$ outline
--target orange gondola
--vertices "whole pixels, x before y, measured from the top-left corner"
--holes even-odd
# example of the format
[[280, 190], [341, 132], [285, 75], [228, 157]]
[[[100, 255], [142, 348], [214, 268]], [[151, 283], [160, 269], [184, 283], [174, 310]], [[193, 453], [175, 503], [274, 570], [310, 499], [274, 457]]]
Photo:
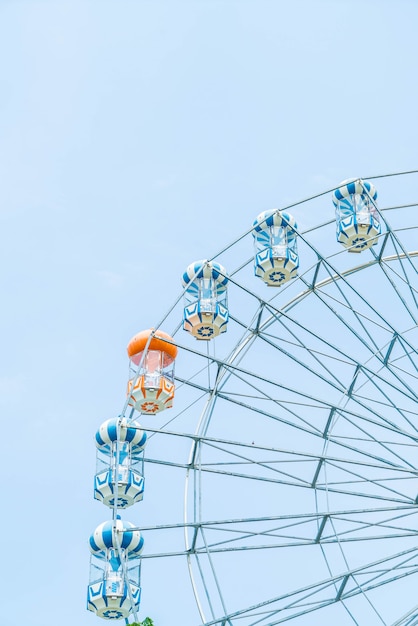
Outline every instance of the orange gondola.
[[174, 363], [178, 351], [171, 336], [160, 330], [149, 329], [140, 332], [132, 338], [128, 345], [127, 350], [130, 361], [130, 375], [128, 385], [129, 404], [138, 411], [145, 414], [153, 414], [172, 407], [175, 389], [174, 380]]

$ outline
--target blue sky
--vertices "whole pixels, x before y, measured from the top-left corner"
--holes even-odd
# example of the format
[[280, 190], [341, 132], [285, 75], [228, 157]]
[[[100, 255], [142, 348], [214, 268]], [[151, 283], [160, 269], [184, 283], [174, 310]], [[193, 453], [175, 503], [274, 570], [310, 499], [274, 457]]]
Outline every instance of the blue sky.
[[[94, 433], [101, 422], [118, 413], [123, 405], [128, 366], [125, 348], [133, 333], [158, 323], [180, 292], [181, 273], [192, 260], [210, 257], [250, 227], [258, 212], [277, 206], [283, 206], [336, 186], [342, 179], [416, 169], [418, 140], [416, 63], [418, 4], [412, 0], [295, 0], [291, 3], [280, 0], [0, 0], [0, 242], [2, 310], [0, 380], [4, 463], [3, 566], [11, 585], [3, 589], [3, 622], [10, 626], [29, 620], [31, 626], [90, 626], [99, 619], [86, 612], [84, 595], [88, 577], [88, 536], [108, 513], [92, 497], [92, 479], [95, 467]], [[170, 623], [194, 626], [199, 624], [190, 589], [181, 590], [179, 601], [162, 602], [161, 588], [147, 588], [143, 579], [144, 613], [155, 617], [158, 626]], [[332, 205], [325, 202], [318, 215], [302, 210], [300, 219], [305, 227], [333, 218]], [[403, 183], [389, 189], [389, 202], [416, 201], [416, 189]], [[125, 515], [135, 523], [146, 500]]]

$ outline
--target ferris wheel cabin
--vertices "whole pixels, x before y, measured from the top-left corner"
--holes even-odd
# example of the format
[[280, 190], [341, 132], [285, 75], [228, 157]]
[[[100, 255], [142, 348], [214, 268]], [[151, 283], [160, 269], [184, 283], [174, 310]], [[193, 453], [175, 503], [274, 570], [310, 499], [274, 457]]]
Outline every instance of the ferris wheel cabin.
[[336, 213], [336, 229], [337, 241], [347, 248], [349, 252], [359, 253], [377, 243], [377, 239], [381, 232], [381, 227], [376, 204], [377, 192], [372, 183], [358, 179], [343, 181], [340, 187], [334, 191], [332, 198]]
[[218, 263], [201, 260], [189, 265], [183, 275], [182, 284], [185, 289], [184, 296], [185, 305], [183, 316], [183, 329], [193, 335], [197, 340], [209, 340], [221, 334], [226, 332], [229, 315], [227, 303], [227, 287], [228, 279], [225, 268]]
[[117, 507], [123, 509], [128, 507], [142, 500], [144, 491], [143, 464], [142, 452], [146, 444], [147, 437], [137, 421], [128, 423], [126, 419], [115, 418], [105, 421], [98, 430], [95, 437], [97, 450], [97, 467], [94, 482], [94, 498], [112, 509], [115, 505], [115, 496], [117, 501]]
[[259, 214], [253, 224], [253, 233], [255, 247], [254, 270], [255, 275], [259, 277], [269, 286], [279, 287], [288, 281], [296, 277], [299, 264], [299, 258], [297, 250], [297, 225], [293, 216], [286, 212], [273, 209]]
[[[90, 537], [90, 550], [92, 554], [91, 559], [90, 576], [87, 594], [87, 609], [93, 612], [99, 617], [106, 619], [118, 619], [127, 618], [133, 611], [139, 609], [141, 591], [140, 586], [140, 564], [139, 557], [143, 548], [143, 539], [140, 531], [132, 530], [135, 526], [128, 522], [122, 522], [119, 517], [114, 521], [107, 521], [98, 526]], [[125, 579], [124, 570], [128, 574]]]
[[172, 337], [160, 330], [149, 329], [139, 333], [132, 338], [128, 345], [127, 350], [130, 361], [130, 370], [127, 394], [129, 398], [129, 405], [134, 407], [138, 411], [145, 414], [153, 414], [172, 407], [175, 389], [174, 380], [174, 365], [177, 354], [177, 348]]

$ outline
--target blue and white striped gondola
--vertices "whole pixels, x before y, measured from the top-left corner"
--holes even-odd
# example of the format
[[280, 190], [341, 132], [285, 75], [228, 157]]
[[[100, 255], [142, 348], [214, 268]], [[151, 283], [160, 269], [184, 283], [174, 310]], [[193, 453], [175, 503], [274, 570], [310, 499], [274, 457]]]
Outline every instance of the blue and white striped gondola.
[[228, 278], [225, 268], [219, 263], [200, 260], [189, 265], [183, 275], [182, 284], [185, 289], [184, 299], [185, 303], [183, 318], [183, 329], [193, 335], [196, 339], [209, 340], [221, 334], [226, 332], [229, 315], [227, 301], [227, 288]]
[[[128, 522], [122, 522], [119, 517], [115, 522], [111, 521], [104, 522], [97, 527], [90, 538], [90, 550], [92, 554], [91, 572], [87, 596], [87, 609], [106, 619], [116, 619], [127, 618], [133, 610], [139, 609], [141, 590], [139, 584], [139, 557], [143, 548], [143, 539], [139, 530], [131, 530], [135, 526]], [[129, 588], [124, 575], [123, 563], [128, 574]], [[138, 561], [132, 566], [134, 560]]]
[[297, 225], [293, 216], [287, 212], [274, 209], [260, 213], [253, 224], [253, 234], [255, 247], [254, 274], [259, 277], [269, 286], [279, 287], [288, 281], [296, 277], [299, 264], [299, 258], [297, 250]]
[[347, 248], [349, 252], [354, 252], [358, 253], [377, 244], [378, 238], [381, 232], [381, 227], [376, 204], [377, 192], [373, 184], [368, 181], [350, 179], [342, 182], [339, 188], [334, 191], [332, 198], [336, 213], [336, 231], [337, 241]]
[[94, 480], [94, 497], [110, 508], [115, 505], [115, 491], [117, 495], [117, 506], [122, 509], [130, 506], [143, 499], [144, 487], [144, 479], [142, 473], [137, 468], [141, 459], [141, 453], [146, 445], [147, 435], [141, 428], [139, 423], [135, 421], [129, 422], [125, 419], [116, 418], [105, 421], [100, 427], [96, 434], [97, 460], [97, 470]]

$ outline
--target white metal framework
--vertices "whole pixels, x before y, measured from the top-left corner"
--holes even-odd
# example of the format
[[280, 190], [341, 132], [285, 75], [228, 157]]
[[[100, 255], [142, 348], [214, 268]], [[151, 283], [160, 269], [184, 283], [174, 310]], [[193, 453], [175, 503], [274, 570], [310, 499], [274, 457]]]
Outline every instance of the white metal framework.
[[[251, 227], [213, 259], [225, 266], [229, 275], [229, 332], [205, 345], [182, 331], [181, 296], [158, 326], [171, 332], [178, 348], [175, 407], [157, 416], [139, 418], [152, 442], [145, 455], [145, 475], [157, 465], [184, 483], [184, 519], [168, 512], [141, 530], [146, 540], [142, 560], [160, 557], [186, 560], [202, 623], [206, 626], [270, 626], [290, 622], [296, 626], [379, 626], [418, 626], [418, 419], [417, 415], [418, 351], [418, 234], [417, 205], [410, 200], [398, 205], [385, 201], [385, 191], [379, 189], [381, 233], [376, 245], [354, 256], [336, 242], [331, 190], [290, 207], [298, 223], [299, 277], [279, 288], [269, 287], [253, 275]], [[404, 178], [380, 179], [388, 197]], [[305, 226], [313, 212], [330, 217], [316, 227]], [[161, 496], [168, 486], [161, 481]], [[174, 477], [169, 489], [177, 489]]]

